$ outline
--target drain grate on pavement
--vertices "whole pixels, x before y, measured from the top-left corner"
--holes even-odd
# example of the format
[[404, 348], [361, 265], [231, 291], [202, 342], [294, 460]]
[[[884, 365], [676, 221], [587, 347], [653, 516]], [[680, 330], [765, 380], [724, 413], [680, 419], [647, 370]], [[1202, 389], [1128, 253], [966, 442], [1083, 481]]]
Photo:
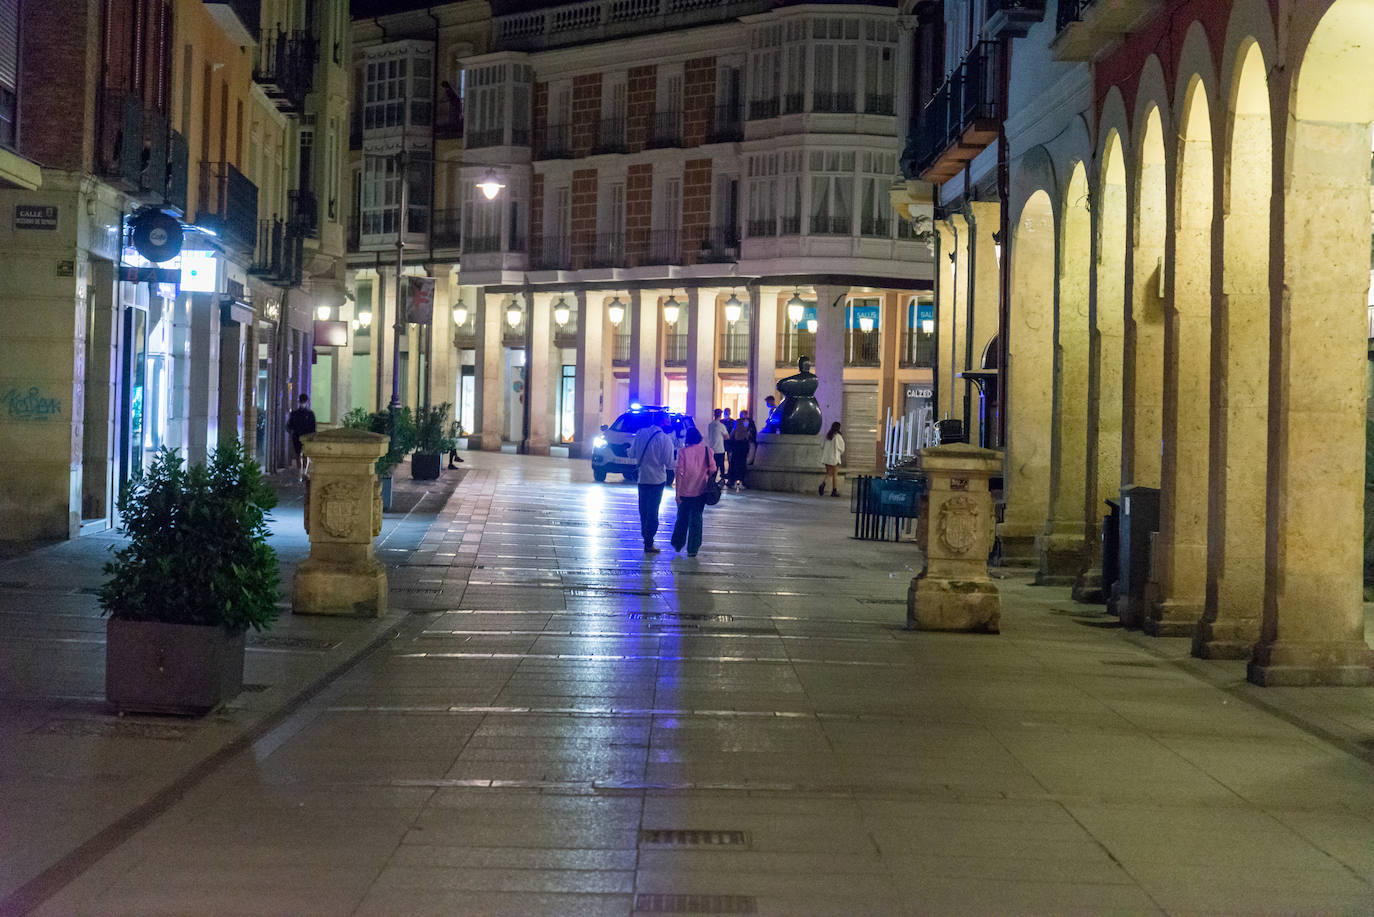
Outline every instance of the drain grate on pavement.
[[757, 914], [756, 900], [753, 896], [708, 894], [636, 894], [633, 913], [678, 914]]
[[315, 638], [278, 635], [259, 635], [248, 638], [247, 645], [253, 647], [280, 649], [320, 650], [329, 650], [339, 646], [339, 642]]
[[148, 723], [79, 719], [54, 719], [46, 722], [30, 731], [32, 735], [55, 735], [71, 737], [144, 739], [168, 741], [183, 741], [187, 738], [185, 727]]
[[731, 847], [747, 849], [751, 842], [748, 832], [735, 830], [674, 829], [644, 829], [639, 832], [639, 846], [708, 847]]
[[646, 613], [642, 612], [631, 612], [628, 616], [629, 620], [666, 626], [685, 626], [685, 622], [716, 624], [720, 624], [733, 622], [733, 616], [724, 614], [655, 612]]

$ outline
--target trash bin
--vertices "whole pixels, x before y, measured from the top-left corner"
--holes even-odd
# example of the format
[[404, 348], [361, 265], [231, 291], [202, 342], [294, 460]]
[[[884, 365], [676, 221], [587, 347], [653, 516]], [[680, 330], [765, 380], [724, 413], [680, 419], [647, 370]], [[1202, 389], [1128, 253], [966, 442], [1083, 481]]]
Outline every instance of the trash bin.
[[1143, 618], [1145, 590], [1149, 575], [1150, 549], [1151, 535], [1159, 530], [1160, 492], [1158, 488], [1135, 485], [1122, 486], [1118, 579], [1113, 594], [1113, 608], [1127, 627], [1139, 627]]
[[946, 419], [935, 422], [939, 437], [939, 441], [941, 445], [957, 443], [966, 443], [967, 439], [961, 419]]
[[851, 511], [855, 516], [855, 538], [862, 540], [886, 540], [889, 521], [893, 523], [893, 540], [900, 540], [900, 520], [914, 518], [919, 515], [920, 499], [926, 488], [925, 478], [911, 477], [898, 479], [856, 476], [852, 478]]
[[1101, 587], [1104, 602], [1109, 600], [1120, 572], [1120, 532], [1121, 520], [1120, 505], [1117, 501], [1105, 500], [1106, 505], [1110, 508], [1108, 514], [1104, 516], [1101, 535], [1102, 578]]

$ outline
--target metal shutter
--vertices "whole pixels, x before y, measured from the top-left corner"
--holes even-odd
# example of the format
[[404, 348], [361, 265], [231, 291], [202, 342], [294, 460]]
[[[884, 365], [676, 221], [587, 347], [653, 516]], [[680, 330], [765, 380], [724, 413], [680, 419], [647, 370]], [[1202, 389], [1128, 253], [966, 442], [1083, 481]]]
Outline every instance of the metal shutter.
[[876, 467], [879, 417], [879, 388], [877, 382], [845, 382], [843, 390], [842, 423], [846, 449], [843, 461], [845, 467], [849, 472], [871, 474]]
[[19, 0], [0, 0], [0, 85], [12, 91], [17, 88], [18, 60]]

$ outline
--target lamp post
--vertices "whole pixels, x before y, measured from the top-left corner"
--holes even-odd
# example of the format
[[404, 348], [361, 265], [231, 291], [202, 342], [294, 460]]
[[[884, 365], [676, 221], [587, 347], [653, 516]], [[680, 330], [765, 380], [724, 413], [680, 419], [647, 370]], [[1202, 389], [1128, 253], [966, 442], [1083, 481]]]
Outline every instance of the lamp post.
[[392, 437], [394, 446], [395, 428], [395, 416], [401, 405], [399, 395], [400, 372], [399, 367], [400, 337], [407, 332], [403, 307], [404, 278], [403, 273], [404, 236], [406, 231], [408, 212], [408, 157], [404, 144], [395, 159], [400, 185], [396, 248], [395, 319], [393, 326], [391, 395], [389, 409], [392, 415]]

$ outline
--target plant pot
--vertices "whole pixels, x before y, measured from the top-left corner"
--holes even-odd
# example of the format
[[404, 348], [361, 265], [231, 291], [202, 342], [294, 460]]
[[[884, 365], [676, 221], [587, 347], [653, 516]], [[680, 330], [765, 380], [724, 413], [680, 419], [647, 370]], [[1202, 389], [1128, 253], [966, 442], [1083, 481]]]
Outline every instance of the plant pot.
[[393, 478], [389, 475], [380, 478], [382, 504], [383, 512], [390, 512], [392, 505]]
[[219, 626], [177, 624], [111, 619], [107, 621], [106, 672], [106, 697], [117, 713], [150, 713], [203, 716], [242, 691], [246, 636], [243, 632], [232, 633]]
[[416, 480], [434, 480], [440, 477], [442, 466], [442, 456], [438, 453], [426, 453], [416, 452], [411, 454], [411, 462], [412, 478]]

